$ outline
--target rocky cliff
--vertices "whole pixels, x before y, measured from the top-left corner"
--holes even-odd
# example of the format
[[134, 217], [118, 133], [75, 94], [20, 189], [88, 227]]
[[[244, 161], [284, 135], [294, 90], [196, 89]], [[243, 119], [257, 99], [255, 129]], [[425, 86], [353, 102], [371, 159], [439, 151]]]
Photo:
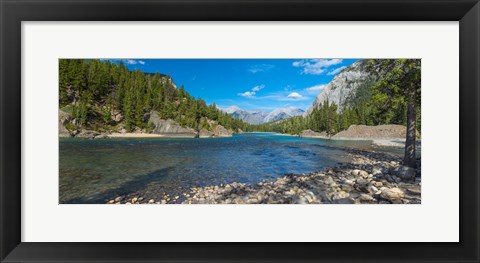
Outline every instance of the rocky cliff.
[[174, 121], [169, 119], [168, 120], [160, 119], [157, 112], [154, 111], [150, 113], [149, 123], [151, 123], [154, 125], [153, 132], [155, 134], [159, 134], [171, 136], [186, 137], [194, 138], [197, 137], [197, 131], [191, 128], [187, 127], [183, 127]]
[[327, 101], [330, 103], [335, 103], [338, 107], [337, 112], [341, 112], [358, 89], [360, 87], [372, 81], [373, 80], [370, 74], [366, 71], [366, 66], [369, 60], [361, 60], [354, 63], [343, 70], [332, 79], [318, 95], [314, 101], [313, 104], [304, 114], [305, 117], [321, 105]]
[[59, 131], [59, 137], [72, 137], [71, 131], [70, 131], [67, 129], [73, 120], [73, 117], [65, 111], [59, 110], [59, 121], [58, 125]]
[[198, 130], [188, 127], [183, 127], [179, 124], [172, 120], [168, 120], [160, 119], [157, 112], [152, 111], [150, 114], [149, 122], [153, 124], [153, 134], [159, 134], [174, 137], [202, 138], [223, 137], [231, 137], [234, 131], [227, 129], [221, 125], [214, 121], [202, 118], [201, 122], [200, 127], [204, 127], [197, 131]]

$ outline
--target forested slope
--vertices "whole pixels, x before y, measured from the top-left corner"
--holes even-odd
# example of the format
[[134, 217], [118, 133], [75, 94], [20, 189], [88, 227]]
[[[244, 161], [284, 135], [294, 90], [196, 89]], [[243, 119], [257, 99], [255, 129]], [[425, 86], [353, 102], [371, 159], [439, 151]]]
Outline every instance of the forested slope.
[[247, 124], [220, 111], [214, 104], [208, 106], [203, 99], [192, 97], [183, 87], [177, 88], [173, 81], [169, 76], [158, 73], [145, 73], [138, 70], [130, 71], [121, 61], [117, 63], [95, 59], [59, 59], [59, 101], [61, 113], [72, 116], [65, 126], [72, 134], [81, 130], [90, 130], [102, 132], [123, 130], [129, 132], [135, 131], [152, 132], [154, 128], [153, 123], [149, 122], [151, 113], [155, 113], [160, 118], [166, 120], [171, 119], [183, 127], [187, 127], [197, 130], [212, 130], [212, 121], [221, 125], [225, 128], [234, 131], [245, 129]]
[[[282, 121], [249, 127], [249, 130], [264, 131], [271, 131], [284, 133], [297, 134], [303, 130], [309, 129], [318, 132], [325, 132], [331, 135], [347, 129], [352, 125], [367, 125], [372, 126], [376, 125], [393, 124], [406, 125], [408, 104], [412, 103], [416, 109], [415, 119], [417, 130], [421, 129], [420, 59], [381, 59], [379, 60], [364, 60], [357, 62], [346, 68], [336, 76], [332, 80], [321, 92], [303, 117], [296, 117]], [[413, 88], [416, 92], [416, 97], [412, 100], [408, 94]]]

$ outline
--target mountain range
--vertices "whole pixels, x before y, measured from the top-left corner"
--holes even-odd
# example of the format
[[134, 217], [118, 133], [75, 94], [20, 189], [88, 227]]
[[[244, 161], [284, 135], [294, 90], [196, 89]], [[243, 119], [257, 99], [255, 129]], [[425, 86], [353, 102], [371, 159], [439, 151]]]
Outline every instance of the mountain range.
[[302, 109], [294, 107], [278, 108], [272, 111], [252, 110], [244, 110], [236, 106], [231, 106], [226, 108], [218, 108], [222, 111], [230, 115], [235, 118], [243, 121], [253, 125], [260, 124], [282, 120], [297, 116], [300, 116], [305, 113]]

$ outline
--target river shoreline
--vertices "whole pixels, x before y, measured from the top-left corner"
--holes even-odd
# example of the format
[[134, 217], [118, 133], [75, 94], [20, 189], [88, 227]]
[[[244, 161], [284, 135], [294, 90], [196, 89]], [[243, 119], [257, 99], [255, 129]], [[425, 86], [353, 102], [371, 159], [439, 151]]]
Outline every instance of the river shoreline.
[[188, 192], [175, 196], [164, 195], [154, 199], [147, 199], [136, 194], [120, 196], [105, 202], [109, 204], [252, 204], [421, 204], [421, 161], [417, 158], [417, 165], [416, 176], [413, 180], [405, 176], [410, 169], [402, 166], [400, 157], [382, 153], [350, 149], [347, 154], [352, 161], [339, 164], [334, 167], [327, 168], [320, 171], [302, 175], [289, 174], [272, 181], [250, 184], [236, 183], [215, 185], [204, 187], [192, 187]]
[[[60, 138], [70, 138], [93, 139], [117, 139], [121, 138], [125, 139], [144, 138], [164, 138], [168, 139], [177, 138], [197, 138], [201, 139], [218, 138], [222, 138], [231, 137], [234, 135], [227, 136], [201, 137], [194, 137], [186, 135], [178, 134], [173, 135], [171, 134], [138, 133], [100, 133], [91, 132], [81, 135], [73, 137], [69, 136], [60, 136]], [[278, 133], [277, 136], [288, 136], [305, 138], [312, 139], [318, 139], [336, 141], [370, 141], [374, 145], [384, 147], [405, 147], [405, 138], [374, 138], [352, 137], [338, 137], [338, 138], [318, 136], [300, 136], [296, 134], [295, 135]], [[421, 141], [417, 139], [417, 145], [420, 145]], [[244, 132], [247, 133], [262, 133], [260, 132]], [[269, 131], [264, 133], [270, 133]]]

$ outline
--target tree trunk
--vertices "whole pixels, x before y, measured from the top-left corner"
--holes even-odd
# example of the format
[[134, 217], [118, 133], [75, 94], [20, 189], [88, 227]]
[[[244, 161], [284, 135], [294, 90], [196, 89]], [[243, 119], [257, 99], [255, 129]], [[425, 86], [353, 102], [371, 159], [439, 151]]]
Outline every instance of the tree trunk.
[[416, 99], [416, 86], [412, 83], [410, 87], [407, 114], [407, 124], [406, 141], [405, 148], [404, 165], [412, 168], [416, 168], [416, 103], [415, 105]]

